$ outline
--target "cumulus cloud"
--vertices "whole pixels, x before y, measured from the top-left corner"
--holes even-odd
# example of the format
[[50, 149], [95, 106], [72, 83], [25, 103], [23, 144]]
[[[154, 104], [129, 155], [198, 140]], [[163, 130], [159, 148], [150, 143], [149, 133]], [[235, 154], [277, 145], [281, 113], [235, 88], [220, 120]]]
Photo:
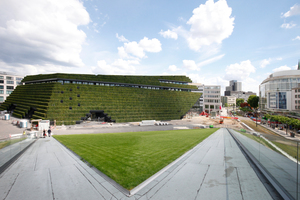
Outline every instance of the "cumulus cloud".
[[289, 23], [285, 23], [281, 25], [281, 28], [290, 29], [296, 26], [297, 25], [292, 22]]
[[300, 36], [297, 36], [297, 37], [292, 40], [300, 40]]
[[47, 69], [49, 65], [66, 66], [84, 66], [80, 57], [81, 48], [85, 41], [86, 35], [82, 30], [78, 29], [78, 25], [87, 25], [90, 21], [89, 15], [82, 4], [79, 0], [69, 0], [65, 1], [53, 0], [46, 0], [42, 1], [34, 0], [21, 1], [15, 0], [2, 0], [0, 8], [0, 60], [11, 65], [29, 65], [43, 67]]
[[240, 63], [230, 64], [232, 65], [227, 66], [225, 72], [226, 72], [225, 77], [226, 80], [241, 80], [241, 81], [249, 77], [250, 74], [255, 72], [256, 68], [252, 65], [250, 60], [245, 60], [247, 61], [243, 61]]
[[216, 3], [212, 0], [208, 0], [205, 4], [201, 4], [198, 8], [193, 9], [193, 16], [188, 20], [187, 24], [191, 25], [190, 31], [187, 34], [187, 39], [189, 46], [192, 50], [198, 51], [202, 46], [207, 46], [213, 44], [221, 44], [223, 40], [227, 38], [232, 34], [234, 26], [234, 17], [231, 17], [232, 10], [227, 4], [226, 0], [220, 0]]
[[265, 59], [260, 62], [260, 64], [261, 68], [265, 68], [266, 66], [270, 64], [271, 58], [267, 59]]
[[162, 50], [160, 41], [159, 40], [155, 38], [151, 39], [149, 39], [146, 37], [145, 37], [137, 43], [136, 41], [124, 43], [124, 46], [122, 47], [118, 47], [118, 52], [120, 57], [121, 55], [121, 58], [129, 58], [132, 56], [134, 56], [138, 58], [145, 58], [147, 57], [145, 53], [146, 52], [155, 52], [153, 53], [159, 52]]
[[291, 68], [286, 66], [285, 64], [284, 66], [282, 66], [278, 68], [273, 69], [272, 71], [275, 72], [289, 70], [291, 70]]
[[116, 36], [120, 42], [128, 42], [130, 41], [126, 39], [123, 35], [119, 36], [117, 32], [116, 35]]
[[171, 38], [177, 40], [178, 36], [179, 35], [175, 32], [168, 29], [169, 30], [165, 31], [162, 30], [158, 33], [161, 35], [165, 38]]
[[174, 72], [179, 70], [176, 65], [171, 65], [168, 67], [168, 71]]
[[291, 9], [287, 12], [283, 14], [283, 17], [287, 18], [288, 17], [295, 15], [300, 15], [300, 5], [296, 4], [293, 6], [289, 8]]
[[200, 70], [195, 62], [196, 61], [190, 60], [183, 60], [183, 67], [188, 69], [191, 70], [195, 70], [199, 71]]
[[93, 73], [100, 74], [134, 74], [136, 71], [136, 65], [140, 65], [139, 61], [135, 60], [128, 60], [118, 59], [111, 63], [112, 64], [107, 64], [105, 60], [101, 60], [97, 62], [97, 67], [92, 67], [92, 69]]

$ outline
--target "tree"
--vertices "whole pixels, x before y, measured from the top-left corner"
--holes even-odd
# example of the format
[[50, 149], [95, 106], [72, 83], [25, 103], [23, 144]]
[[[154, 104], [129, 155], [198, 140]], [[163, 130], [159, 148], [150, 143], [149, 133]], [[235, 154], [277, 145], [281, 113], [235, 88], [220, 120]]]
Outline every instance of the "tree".
[[240, 98], [238, 98], [237, 97], [236, 102], [237, 107], [240, 107], [240, 104], [243, 103], [244, 103], [244, 99]]
[[254, 108], [254, 109], [258, 107], [259, 97], [255, 95], [250, 95], [247, 101], [250, 105], [250, 106]]

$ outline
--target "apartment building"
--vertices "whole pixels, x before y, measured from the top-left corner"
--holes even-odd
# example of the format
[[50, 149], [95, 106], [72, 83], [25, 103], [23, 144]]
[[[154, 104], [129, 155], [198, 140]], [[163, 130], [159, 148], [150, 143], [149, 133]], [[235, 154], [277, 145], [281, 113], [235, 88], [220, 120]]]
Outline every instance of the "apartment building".
[[21, 84], [21, 80], [24, 78], [21, 76], [15, 75], [4, 72], [0, 72], [0, 104], [3, 103], [6, 99], [13, 91], [17, 86]]

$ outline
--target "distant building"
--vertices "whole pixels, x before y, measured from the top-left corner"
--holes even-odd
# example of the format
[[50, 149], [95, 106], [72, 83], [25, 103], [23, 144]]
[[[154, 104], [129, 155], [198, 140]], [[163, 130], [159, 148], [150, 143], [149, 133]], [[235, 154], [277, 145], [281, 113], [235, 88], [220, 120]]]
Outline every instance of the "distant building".
[[226, 106], [231, 106], [236, 105], [236, 99], [238, 99], [234, 96], [222, 96], [221, 98], [222, 104], [225, 108], [226, 103], [228, 105]]
[[242, 84], [241, 82], [237, 82], [237, 80], [232, 80], [230, 81], [229, 82], [229, 86], [226, 86], [226, 89], [224, 93], [225, 96], [231, 96], [231, 93], [234, 91], [242, 91]]
[[232, 91], [231, 94], [231, 96], [233, 96], [240, 99], [244, 99], [244, 101], [247, 101], [249, 97], [249, 96], [254, 95], [255, 95], [257, 94], [251, 91], [246, 92], [244, 91]]
[[199, 105], [200, 109], [200, 112], [204, 111], [208, 113], [215, 112], [219, 115], [221, 103], [221, 86], [219, 85], [206, 85], [199, 83], [192, 83], [189, 85], [195, 85], [197, 86], [199, 91], [196, 92], [202, 92], [202, 95], [199, 100], [196, 104]]
[[298, 70], [291, 70], [281, 71], [270, 74], [268, 78], [267, 78], [260, 84], [259, 89], [259, 105], [261, 110], [278, 110], [282, 111], [286, 110], [288, 111], [295, 110], [299, 110], [300, 103], [299, 100], [300, 100], [299, 95], [300, 95], [299, 91], [300, 87], [299, 88], [300, 80], [300, 61], [298, 64]]
[[17, 86], [21, 84], [21, 80], [24, 78], [22, 76], [14, 75], [4, 72], [0, 72], [0, 104], [3, 103], [6, 99], [13, 91]]

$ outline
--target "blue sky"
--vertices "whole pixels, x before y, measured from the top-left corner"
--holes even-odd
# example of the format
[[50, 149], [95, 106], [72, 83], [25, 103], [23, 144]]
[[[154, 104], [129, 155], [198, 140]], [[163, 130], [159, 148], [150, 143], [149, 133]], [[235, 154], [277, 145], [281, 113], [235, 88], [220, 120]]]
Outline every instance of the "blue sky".
[[300, 5], [296, 0], [282, 1], [263, 0], [259, 1], [229, 0], [188, 1], [126, 0], [105, 1], [89, 0], [84, 1], [72, 0], [29, 0], [25, 1], [13, 0], [0, 0], [0, 7], [0, 71], [4, 71], [24, 75], [47, 73], [67, 73], [159, 75], [163, 74], [187, 75], [195, 82], [207, 84], [222, 85], [222, 92], [228, 84], [229, 80], [235, 79], [242, 82], [242, 89], [246, 91], [253, 91], [258, 93], [258, 86], [269, 74], [277, 71], [295, 69], [300, 58]]

